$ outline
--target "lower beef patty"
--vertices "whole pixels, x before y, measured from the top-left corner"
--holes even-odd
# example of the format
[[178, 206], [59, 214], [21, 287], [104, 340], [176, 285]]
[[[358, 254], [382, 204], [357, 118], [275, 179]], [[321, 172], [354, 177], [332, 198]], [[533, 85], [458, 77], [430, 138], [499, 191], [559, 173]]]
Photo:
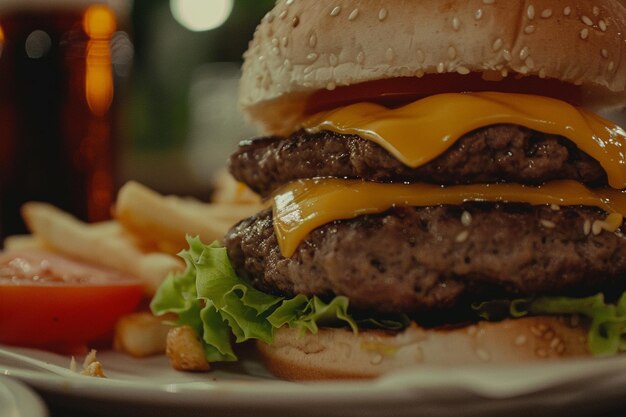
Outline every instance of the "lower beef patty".
[[335, 294], [348, 296], [354, 308], [407, 313], [454, 306], [461, 300], [475, 300], [490, 294], [521, 296], [544, 294], [576, 294], [595, 291], [603, 286], [620, 287], [626, 273], [626, 238], [619, 232], [590, 233], [592, 223], [605, 217], [598, 209], [582, 207], [563, 207], [558, 210], [526, 205], [473, 203], [460, 206], [443, 206], [416, 208], [396, 208], [379, 215], [370, 215], [331, 223], [317, 229], [304, 240], [291, 258], [281, 257], [273, 227], [271, 210], [266, 210], [236, 225], [225, 237], [225, 245], [238, 273], [249, 278], [255, 287], [271, 292], [290, 296], [299, 293], [324, 296]]
[[[562, 137], [542, 133], [515, 125], [496, 125], [477, 130], [464, 136], [442, 155], [430, 163], [415, 169], [405, 166], [380, 146], [372, 142], [353, 135], [342, 135], [326, 131], [315, 134], [299, 131], [288, 137], [269, 137], [243, 142], [236, 153], [230, 158], [230, 169], [235, 178], [245, 183], [257, 192], [266, 196], [285, 183], [297, 179], [319, 177], [361, 178], [370, 181], [425, 182], [441, 184], [481, 183], [502, 181], [535, 184], [554, 179], [571, 179], [591, 185], [601, 185], [606, 183], [606, 175], [598, 163], [580, 150], [570, 141]], [[422, 140], [416, 133], [415, 141]]]

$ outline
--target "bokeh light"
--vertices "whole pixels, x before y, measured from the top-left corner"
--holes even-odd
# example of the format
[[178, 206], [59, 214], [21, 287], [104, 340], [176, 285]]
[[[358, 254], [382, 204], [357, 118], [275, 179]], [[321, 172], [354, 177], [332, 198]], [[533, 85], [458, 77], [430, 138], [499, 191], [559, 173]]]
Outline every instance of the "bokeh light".
[[228, 19], [233, 7], [233, 0], [170, 0], [170, 8], [173, 16], [184, 27], [192, 31], [207, 31], [219, 27]]

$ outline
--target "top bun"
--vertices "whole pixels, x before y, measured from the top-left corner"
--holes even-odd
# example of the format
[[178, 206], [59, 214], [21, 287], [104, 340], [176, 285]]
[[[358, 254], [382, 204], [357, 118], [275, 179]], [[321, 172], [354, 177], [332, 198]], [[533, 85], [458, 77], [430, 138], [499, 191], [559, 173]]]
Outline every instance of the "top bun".
[[401, 1], [367, 0], [278, 0], [275, 7], [263, 18], [244, 57], [243, 72], [240, 87], [240, 104], [249, 117], [271, 133], [287, 133], [302, 120], [306, 98], [316, 91], [381, 79], [399, 77], [420, 77], [426, 74], [498, 71], [504, 74], [523, 74], [555, 79], [579, 85], [589, 102], [623, 103], [626, 84], [626, 7], [618, 0], [450, 0], [446, 1], [426, 0]]

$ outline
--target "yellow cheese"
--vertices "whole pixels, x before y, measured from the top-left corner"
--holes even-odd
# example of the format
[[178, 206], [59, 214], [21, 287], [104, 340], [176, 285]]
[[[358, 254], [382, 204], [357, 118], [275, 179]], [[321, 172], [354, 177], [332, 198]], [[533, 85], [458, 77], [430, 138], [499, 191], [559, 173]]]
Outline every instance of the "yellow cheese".
[[295, 181], [282, 188], [273, 199], [274, 226], [281, 252], [286, 257], [291, 256], [303, 238], [316, 228], [337, 219], [349, 219], [366, 214], [380, 213], [394, 206], [408, 206], [453, 205], [476, 201], [527, 203], [534, 205], [555, 204], [561, 206], [577, 205], [598, 207], [609, 213], [615, 213], [620, 216], [609, 216], [609, 223], [621, 222], [621, 216], [626, 215], [626, 193], [610, 188], [591, 190], [577, 182], [569, 180], [553, 181], [538, 187], [507, 183], [442, 186], [421, 183], [413, 184], [385, 184], [353, 180], [331, 179], [309, 179]]
[[559, 100], [540, 96], [491, 92], [455, 93], [434, 95], [396, 109], [391, 109], [372, 103], [359, 103], [315, 115], [305, 122], [304, 127], [311, 132], [329, 130], [345, 134], [354, 134], [379, 144], [407, 166], [417, 167], [425, 164], [441, 155], [463, 135], [481, 127], [497, 124], [516, 124], [535, 130], [568, 138], [583, 151], [599, 162], [608, 175], [609, 184], [616, 189], [626, 189], [626, 132], [618, 126], [592, 113]]

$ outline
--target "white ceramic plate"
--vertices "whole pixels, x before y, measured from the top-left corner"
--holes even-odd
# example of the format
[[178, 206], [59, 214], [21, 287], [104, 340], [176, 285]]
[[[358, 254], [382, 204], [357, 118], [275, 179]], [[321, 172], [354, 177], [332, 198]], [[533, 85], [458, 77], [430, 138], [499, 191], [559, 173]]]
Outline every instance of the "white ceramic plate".
[[220, 365], [210, 372], [201, 374], [183, 373], [172, 370], [164, 356], [140, 360], [114, 352], [106, 351], [98, 353], [98, 359], [102, 362], [107, 379], [84, 377], [70, 370], [70, 357], [37, 350], [0, 346], [0, 374], [10, 375], [34, 387], [50, 401], [97, 415], [116, 416], [245, 416], [348, 416], [451, 416], [524, 415], [541, 410], [541, 415], [576, 415], [616, 408], [626, 403], [626, 356], [607, 359], [591, 359], [508, 367], [425, 368], [411, 369], [374, 381], [355, 382], [293, 383], [276, 380], [247, 352], [244, 357], [252, 357], [236, 364]]
[[46, 417], [48, 414], [42, 400], [30, 389], [16, 380], [0, 376], [0, 416], [5, 417]]

